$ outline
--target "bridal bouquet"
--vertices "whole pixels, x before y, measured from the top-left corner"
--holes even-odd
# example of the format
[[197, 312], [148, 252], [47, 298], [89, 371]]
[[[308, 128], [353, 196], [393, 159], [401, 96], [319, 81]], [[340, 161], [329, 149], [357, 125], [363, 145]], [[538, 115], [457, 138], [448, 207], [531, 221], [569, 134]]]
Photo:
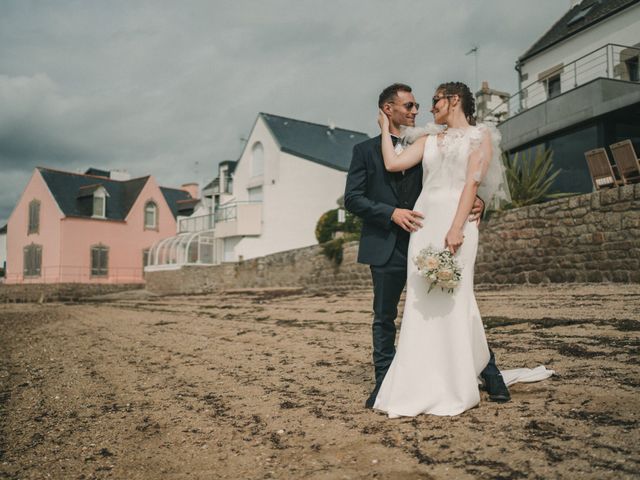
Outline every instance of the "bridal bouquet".
[[450, 253], [448, 249], [440, 250], [435, 249], [432, 245], [421, 250], [413, 260], [418, 269], [420, 275], [424, 277], [429, 284], [429, 292], [436, 286], [451, 293], [458, 284], [461, 278], [461, 269], [455, 257]]

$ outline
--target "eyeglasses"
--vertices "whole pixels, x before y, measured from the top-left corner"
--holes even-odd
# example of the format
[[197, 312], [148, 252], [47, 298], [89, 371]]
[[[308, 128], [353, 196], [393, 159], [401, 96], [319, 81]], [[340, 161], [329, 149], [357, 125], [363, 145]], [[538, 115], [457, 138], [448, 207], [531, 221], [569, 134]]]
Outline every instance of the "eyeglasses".
[[434, 108], [439, 101], [444, 98], [450, 98], [454, 96], [455, 95], [444, 95], [440, 96], [436, 96], [432, 97], [432, 108]]
[[[415, 102], [406, 102], [408, 103], [400, 104], [400, 105], [410, 111], [415, 107], [416, 110], [419, 110], [420, 106], [420, 104]], [[393, 103], [395, 105], [399, 105], [392, 102], [390, 103]]]

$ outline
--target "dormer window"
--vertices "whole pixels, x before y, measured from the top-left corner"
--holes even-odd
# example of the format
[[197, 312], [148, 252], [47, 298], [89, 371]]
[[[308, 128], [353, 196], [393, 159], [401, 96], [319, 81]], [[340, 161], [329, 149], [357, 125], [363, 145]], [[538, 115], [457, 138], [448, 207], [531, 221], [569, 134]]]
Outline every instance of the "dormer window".
[[157, 207], [156, 203], [152, 201], [148, 201], [145, 205], [144, 214], [144, 229], [157, 229]]
[[97, 191], [93, 197], [93, 211], [92, 216], [96, 217], [105, 218], [105, 210], [106, 204], [105, 200], [105, 195], [100, 195]]
[[109, 195], [104, 186], [100, 184], [94, 184], [81, 187], [78, 194], [78, 208], [85, 215], [90, 215], [94, 218], [106, 218], [106, 202]]

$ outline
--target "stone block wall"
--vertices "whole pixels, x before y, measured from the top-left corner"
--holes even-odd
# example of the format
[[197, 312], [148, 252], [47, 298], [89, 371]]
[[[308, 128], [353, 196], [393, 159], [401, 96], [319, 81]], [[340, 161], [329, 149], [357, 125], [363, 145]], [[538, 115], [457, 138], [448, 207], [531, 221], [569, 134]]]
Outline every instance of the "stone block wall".
[[152, 292], [166, 294], [205, 293], [220, 289], [291, 287], [300, 287], [309, 290], [321, 290], [363, 288], [370, 286], [370, 267], [356, 263], [358, 245], [356, 241], [344, 245], [343, 262], [338, 265], [323, 254], [320, 246], [313, 246], [279, 253], [235, 263], [229, 263], [216, 266], [185, 266], [178, 270], [169, 270], [146, 273], [147, 289]]
[[85, 299], [92, 296], [108, 294], [117, 292], [144, 288], [144, 284], [140, 283], [132, 284], [100, 284], [96, 283], [92, 284], [74, 283], [55, 284], [47, 283], [40, 284], [34, 283], [28, 284], [0, 284], [0, 303], [48, 302], [57, 301], [76, 301]]
[[480, 246], [476, 263], [476, 283], [547, 283], [570, 282], [629, 282], [640, 283], [640, 184], [564, 198], [524, 208], [495, 213], [481, 228]]
[[[565, 282], [640, 282], [640, 184], [559, 199], [534, 206], [493, 213], [490, 218], [482, 222], [475, 280], [477, 284], [546, 283]], [[151, 272], [146, 273], [147, 290], [163, 294], [204, 293], [221, 289], [288, 287], [300, 287], [308, 290], [358, 288], [371, 288], [369, 266], [357, 264], [357, 241], [344, 245], [343, 263], [338, 266], [323, 255], [321, 247], [315, 246], [278, 253], [259, 258], [216, 266], [188, 266], [178, 270]]]

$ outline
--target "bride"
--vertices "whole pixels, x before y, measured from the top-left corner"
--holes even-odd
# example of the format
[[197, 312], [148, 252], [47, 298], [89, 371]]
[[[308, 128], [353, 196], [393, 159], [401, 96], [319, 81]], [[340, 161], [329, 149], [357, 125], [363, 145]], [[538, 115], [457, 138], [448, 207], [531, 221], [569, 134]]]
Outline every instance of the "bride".
[[[478, 376], [489, 361], [490, 354], [473, 290], [474, 265], [478, 246], [478, 228], [476, 222], [467, 222], [476, 194], [488, 203], [495, 197], [509, 198], [504, 182], [499, 147], [500, 136], [495, 128], [482, 124], [476, 124], [472, 114], [475, 109], [472, 94], [467, 86], [457, 81], [439, 85], [432, 100], [432, 108], [435, 124], [422, 131], [416, 141], [399, 154], [395, 152], [389, 132], [389, 120], [381, 110], [378, 120], [381, 129], [382, 151], [386, 170], [394, 172], [404, 171], [421, 162], [423, 167], [423, 189], [413, 209], [424, 213], [425, 227], [412, 233], [409, 245], [406, 300], [396, 354], [380, 388], [373, 408], [387, 413], [390, 417], [413, 416], [423, 413], [438, 415], [456, 415], [479, 404]], [[461, 268], [461, 279], [452, 294], [436, 288], [429, 292], [425, 278], [420, 275], [413, 261], [421, 250], [430, 246], [436, 249], [448, 249], [455, 257]], [[534, 370], [522, 369], [501, 372], [506, 382], [542, 380], [554, 373], [540, 367]]]

